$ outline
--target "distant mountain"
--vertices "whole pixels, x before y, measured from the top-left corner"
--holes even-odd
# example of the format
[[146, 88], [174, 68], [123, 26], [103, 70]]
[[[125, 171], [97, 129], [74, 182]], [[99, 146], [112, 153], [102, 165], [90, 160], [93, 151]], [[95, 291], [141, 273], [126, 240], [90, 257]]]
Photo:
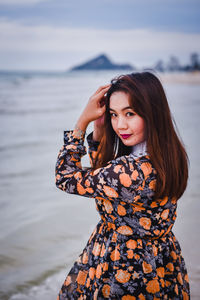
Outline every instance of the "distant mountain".
[[103, 55], [100, 55], [95, 58], [88, 61], [87, 62], [80, 65], [76, 66], [71, 69], [71, 71], [80, 70], [119, 70], [131, 70], [135, 69], [134, 67], [129, 64], [116, 64], [112, 62], [111, 61], [105, 54], [101, 54]]

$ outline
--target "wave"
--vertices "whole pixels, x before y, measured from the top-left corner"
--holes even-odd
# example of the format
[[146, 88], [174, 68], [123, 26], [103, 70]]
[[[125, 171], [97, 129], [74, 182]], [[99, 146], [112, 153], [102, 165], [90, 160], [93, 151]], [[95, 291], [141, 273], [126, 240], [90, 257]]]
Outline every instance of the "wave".
[[59, 291], [61, 287], [61, 283], [63, 282], [63, 278], [65, 278], [66, 271], [67, 270], [62, 267], [58, 267], [52, 270], [49, 270], [33, 281], [31, 281], [27, 282], [22, 285], [18, 285], [14, 290], [4, 293], [2, 291], [0, 295], [2, 300], [36, 300], [40, 299], [45, 300], [55, 300]]

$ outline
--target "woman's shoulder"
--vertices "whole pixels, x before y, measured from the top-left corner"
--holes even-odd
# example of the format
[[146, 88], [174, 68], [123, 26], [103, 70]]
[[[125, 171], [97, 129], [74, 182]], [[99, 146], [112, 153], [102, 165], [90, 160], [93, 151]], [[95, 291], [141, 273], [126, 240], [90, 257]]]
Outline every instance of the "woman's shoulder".
[[131, 154], [118, 157], [110, 162], [112, 164], [119, 167], [120, 166], [125, 168], [127, 170], [128, 168], [130, 173], [131, 172], [137, 171], [138, 175], [140, 174], [140, 177], [144, 178], [144, 179], [150, 176], [152, 178], [155, 178], [156, 173], [157, 173], [152, 163], [149, 155], [145, 155], [135, 158], [133, 154], [131, 152]]

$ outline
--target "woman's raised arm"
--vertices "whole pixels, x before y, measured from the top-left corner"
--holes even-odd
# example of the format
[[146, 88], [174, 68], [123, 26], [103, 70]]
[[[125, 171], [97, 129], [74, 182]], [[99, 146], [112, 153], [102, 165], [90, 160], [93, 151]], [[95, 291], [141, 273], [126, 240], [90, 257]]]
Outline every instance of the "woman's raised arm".
[[79, 118], [76, 124], [76, 128], [77, 128], [82, 131], [85, 132], [89, 123], [96, 120], [100, 118], [104, 115], [105, 109], [104, 97], [106, 93], [110, 87], [110, 84], [108, 84], [98, 88], [96, 92], [90, 97], [88, 102], [85, 108]]
[[66, 192], [92, 198], [97, 197], [102, 197], [110, 200], [114, 200], [117, 198], [123, 198], [123, 201], [134, 201], [134, 197], [137, 193], [136, 189], [141, 185], [144, 179], [144, 174], [133, 158], [127, 156], [123, 156], [109, 162], [107, 166], [95, 170], [89, 169], [83, 170], [81, 164], [81, 157], [86, 154], [86, 149], [84, 145], [84, 137], [77, 137], [74, 135], [74, 131], [64, 131], [64, 144], [59, 153], [56, 165], [56, 186], [60, 189]]

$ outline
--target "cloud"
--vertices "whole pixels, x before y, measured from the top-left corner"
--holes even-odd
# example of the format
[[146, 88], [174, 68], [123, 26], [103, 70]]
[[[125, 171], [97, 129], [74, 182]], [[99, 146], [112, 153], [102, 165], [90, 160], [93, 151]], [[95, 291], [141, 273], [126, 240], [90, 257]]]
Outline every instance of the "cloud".
[[[151, 64], [160, 58], [164, 59], [168, 59], [170, 55], [175, 55], [184, 60], [188, 57], [191, 52], [196, 51], [200, 51], [200, 34], [196, 33], [191, 34], [179, 32], [163, 32], [145, 29], [115, 30], [107, 30], [80, 28], [52, 27], [53, 26], [29, 26], [12, 21], [12, 22], [5, 19], [0, 19], [0, 40], [1, 38], [0, 53], [1, 57], [7, 58], [7, 62], [9, 65], [9, 55], [15, 57], [21, 57], [19, 63], [21, 67], [26, 60], [26, 56], [34, 61], [37, 56], [38, 65], [37, 68], [55, 68], [57, 63], [57, 67], [60, 68], [65, 60], [65, 67], [69, 67], [77, 63], [79, 63], [91, 57], [103, 52], [107, 53], [114, 60], [120, 62], [129, 62], [134, 65]], [[32, 67], [36, 68], [35, 61]], [[31, 67], [30, 62], [27, 66]]]

